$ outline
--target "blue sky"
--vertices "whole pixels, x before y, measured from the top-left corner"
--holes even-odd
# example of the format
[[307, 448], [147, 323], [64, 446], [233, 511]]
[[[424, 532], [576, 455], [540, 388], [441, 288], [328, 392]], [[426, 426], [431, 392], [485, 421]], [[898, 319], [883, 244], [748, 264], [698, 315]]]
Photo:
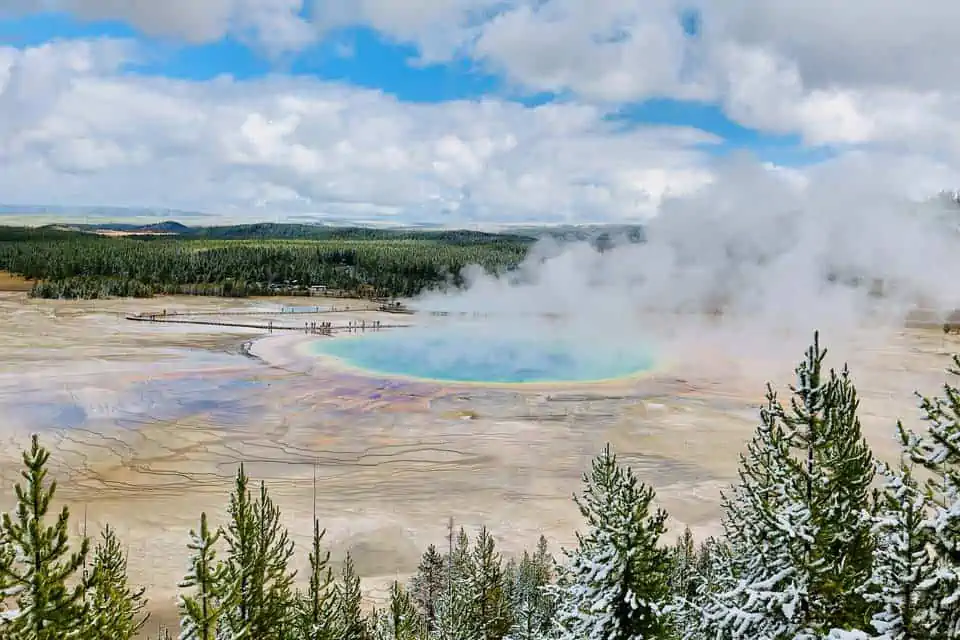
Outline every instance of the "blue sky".
[[[215, 42], [191, 46], [175, 40], [148, 37], [123, 21], [82, 21], [66, 13], [41, 13], [15, 19], [0, 20], [0, 41], [19, 47], [35, 46], [52, 40], [84, 38], [136, 38], [150, 53], [144, 61], [127, 66], [128, 73], [176, 78], [192, 81], [207, 81], [225, 74], [244, 81], [272, 74], [304, 76], [380, 90], [408, 102], [439, 102], [455, 100], [476, 100], [490, 95], [531, 105], [567, 99], [552, 93], [519, 91], [470, 59], [458, 58], [446, 64], [418, 64], [418, 48], [388, 38], [370, 28], [358, 27], [339, 29], [321, 42], [277, 60], [229, 35]], [[792, 167], [829, 158], [833, 153], [828, 146], [806, 147], [798, 135], [772, 135], [740, 124], [727, 117], [720, 105], [660, 97], [620, 106], [609, 116], [628, 126], [652, 124], [692, 126], [723, 138], [723, 143], [704, 147], [717, 155], [743, 149], [764, 160]], [[699, 22], [695, 13], [678, 16], [689, 35], [695, 38]]]
[[[800, 185], [825, 166], [853, 167], [867, 177], [890, 174], [884, 183], [925, 193], [951, 180], [956, 153], [942, 132], [952, 130], [952, 93], [931, 94], [926, 53], [905, 51], [877, 66], [885, 52], [869, 49], [877, 38], [855, 12], [829, 32], [795, 0], [778, 0], [746, 18], [733, 7], [708, 5], [708, 15], [687, 10], [703, 0], [617, 1], [595, 5], [567, 0], [419, 0], [420, 15], [383, 0], [226, 0], [208, 5], [182, 0], [152, 7], [70, 0], [71, 12], [25, 13], [0, 20], [0, 86], [0, 152], [6, 149], [6, 172], [0, 176], [0, 204], [28, 204], [151, 207], [232, 215], [430, 220], [613, 221], [653, 215], [663, 202], [713, 184], [727, 159], [749, 158]], [[796, 15], [796, 29], [780, 30], [784, 17]], [[840, 51], [825, 66], [824, 51]], [[312, 5], [309, 13], [289, 9]]]

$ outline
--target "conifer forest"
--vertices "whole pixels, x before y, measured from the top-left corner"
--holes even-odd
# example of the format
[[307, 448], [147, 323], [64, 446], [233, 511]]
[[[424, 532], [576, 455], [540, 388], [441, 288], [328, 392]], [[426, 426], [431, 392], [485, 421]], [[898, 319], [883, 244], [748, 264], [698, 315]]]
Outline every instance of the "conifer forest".
[[35, 281], [31, 295], [41, 298], [88, 299], [111, 297], [150, 297], [156, 294], [175, 294], [241, 297], [256, 295], [301, 295], [313, 285], [350, 297], [410, 297], [428, 288], [463, 285], [462, 271], [469, 265], [478, 265], [488, 272], [502, 272], [517, 266], [534, 240], [525, 236], [462, 231], [420, 232], [340, 228], [328, 229], [298, 225], [248, 225], [235, 227], [200, 228], [187, 235], [154, 235], [107, 237], [93, 233], [45, 228], [0, 227], [0, 269]]
[[[553, 557], [543, 537], [519, 558], [504, 558], [497, 549], [496, 532], [484, 528], [472, 537], [462, 530], [424, 550], [417, 573], [408, 583], [393, 583], [388, 604], [369, 612], [363, 607], [359, 579], [349, 555], [335, 575], [325, 546], [323, 522], [315, 517], [311, 547], [296, 550], [268, 488], [238, 467], [225, 522], [214, 522], [201, 512], [183, 546], [185, 574], [179, 585], [180, 629], [151, 629], [144, 588], [127, 582], [125, 548], [111, 527], [86, 540], [70, 536], [69, 510], [51, 511], [57, 481], [46, 473], [49, 452], [35, 435], [22, 455], [22, 476], [0, 525], [0, 586], [5, 596], [0, 629], [3, 640], [123, 640], [142, 636], [204, 640], [864, 640], [946, 640], [960, 637], [960, 391], [949, 381], [937, 395], [919, 397], [919, 429], [890, 425], [900, 442], [901, 457], [894, 465], [875, 460], [861, 433], [854, 376], [846, 367], [830, 369], [816, 335], [783, 396], [770, 384], [754, 432], [741, 457], [739, 480], [723, 494], [723, 535], [697, 541], [688, 529], [678, 538], [667, 533], [668, 514], [658, 508], [656, 495], [607, 447], [594, 458], [574, 499], [583, 517], [576, 544]], [[309, 557], [309, 572], [299, 576], [288, 567], [295, 553]], [[960, 358], [955, 358], [950, 376], [960, 376]]]

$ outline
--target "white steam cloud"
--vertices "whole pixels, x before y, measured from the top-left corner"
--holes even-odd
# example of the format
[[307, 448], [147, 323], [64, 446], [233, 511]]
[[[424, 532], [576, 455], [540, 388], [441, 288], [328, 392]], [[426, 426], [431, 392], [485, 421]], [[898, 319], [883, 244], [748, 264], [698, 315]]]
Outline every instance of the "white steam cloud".
[[933, 311], [941, 318], [960, 305], [960, 235], [957, 231], [960, 207], [947, 199], [913, 202], [826, 176], [801, 186], [756, 165], [733, 161], [715, 183], [694, 196], [666, 202], [658, 216], [647, 225], [645, 244], [621, 243], [601, 255], [587, 243], [538, 245], [516, 275], [499, 278], [471, 269], [466, 290], [451, 294], [427, 293], [414, 302], [417, 309], [490, 314], [498, 331], [527, 331], [544, 324], [542, 314], [561, 314], [568, 337], [585, 344], [650, 340], [670, 359], [697, 357], [706, 350], [722, 352], [730, 357], [759, 356], [787, 365], [794, 363], [816, 328], [821, 330], [829, 347], [838, 347], [843, 356], [866, 335], [900, 330], [909, 314], [917, 308]]

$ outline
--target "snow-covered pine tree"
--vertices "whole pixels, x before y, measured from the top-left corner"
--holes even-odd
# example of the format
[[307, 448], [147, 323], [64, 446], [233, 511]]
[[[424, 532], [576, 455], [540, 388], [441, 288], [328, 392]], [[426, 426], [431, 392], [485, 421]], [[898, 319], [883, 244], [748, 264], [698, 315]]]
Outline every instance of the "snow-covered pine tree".
[[811, 540], [809, 514], [797, 497], [799, 485], [794, 475], [799, 467], [792, 458], [793, 437], [778, 418], [782, 409], [772, 388], [768, 386], [766, 406], [761, 410], [761, 422], [741, 459], [739, 484], [722, 497], [725, 552], [714, 554], [710, 568], [714, 579], [700, 600], [700, 629], [688, 630], [694, 638], [699, 633], [705, 637], [742, 640], [766, 640], [791, 638], [803, 628], [800, 615], [801, 601], [807, 590], [806, 575], [795, 563], [795, 559], [803, 557], [807, 538]]
[[538, 594], [536, 589], [528, 583], [529, 579], [519, 565], [513, 577], [514, 582], [511, 588], [512, 614], [513, 623], [507, 638], [511, 640], [542, 640], [551, 629], [552, 619], [544, 626], [537, 600]]
[[544, 624], [543, 638], [554, 638], [555, 632], [558, 627], [556, 620], [557, 619], [558, 603], [555, 593], [551, 591], [552, 586], [556, 581], [556, 570], [557, 562], [553, 555], [548, 551], [546, 538], [541, 535], [540, 542], [534, 557], [534, 563], [538, 568], [537, 573], [545, 583], [539, 590], [540, 597], [539, 604], [539, 616]]
[[[191, 530], [188, 548], [192, 553], [189, 571], [180, 584], [179, 602], [181, 627], [180, 640], [217, 640], [223, 637], [222, 633], [225, 610], [230, 604], [233, 594], [228, 592], [229, 586], [226, 566], [216, 559], [216, 545], [221, 535], [221, 530], [211, 531], [208, 522], [206, 513], [201, 513], [199, 531]], [[187, 589], [194, 593], [183, 593]]]
[[849, 630], [833, 629], [824, 636], [822, 640], [877, 640], [873, 636], [861, 630]]
[[446, 565], [443, 557], [432, 543], [421, 558], [417, 572], [411, 583], [411, 592], [413, 600], [423, 617], [429, 630], [433, 630], [435, 617], [436, 603], [445, 586], [446, 574]]
[[723, 561], [718, 561], [718, 558], [723, 555], [726, 550], [723, 541], [711, 536], [703, 541], [699, 546], [696, 552], [693, 570], [696, 582], [701, 586], [697, 590], [698, 593], [702, 592], [704, 585], [714, 584], [714, 572], [717, 566], [724, 564]]
[[462, 526], [457, 535], [455, 544], [448, 560], [450, 580], [455, 582], [459, 579], [467, 578], [473, 573], [472, 564], [473, 558], [471, 552], [471, 546], [469, 537]]
[[924, 526], [929, 505], [925, 492], [919, 487], [909, 464], [902, 460], [896, 470], [884, 463], [877, 465], [885, 480], [874, 518], [874, 530], [877, 536], [877, 543], [872, 577], [866, 598], [881, 609], [873, 616], [873, 625], [879, 635], [877, 640], [927, 640], [934, 637], [933, 630], [936, 626], [936, 608], [924, 586], [936, 582], [936, 566], [927, 548], [931, 539], [930, 530]]
[[554, 579], [556, 562], [548, 547], [547, 539], [541, 534], [532, 561], [532, 571], [536, 576], [536, 581], [541, 585], [538, 589], [539, 598], [538, 603], [538, 614], [543, 623], [543, 636], [546, 637], [550, 635], [549, 631], [555, 627], [555, 618], [557, 607], [556, 598], [550, 593], [549, 588]]
[[508, 599], [512, 604], [516, 599], [515, 589], [519, 579], [520, 563], [524, 558], [529, 559], [530, 555], [528, 551], [524, 550], [523, 555], [519, 562], [517, 558], [507, 558], [503, 565], [503, 574], [505, 590]]
[[469, 585], [465, 584], [466, 578], [456, 577], [447, 587], [437, 600], [435, 614], [436, 614], [434, 628], [430, 633], [431, 640], [480, 640], [481, 636], [474, 623], [473, 604], [470, 600]]
[[[937, 605], [935, 626], [929, 630], [933, 640], [960, 638], [960, 531], [960, 389], [946, 382], [941, 397], [921, 397], [920, 406], [928, 426], [927, 433], [920, 435], [902, 430], [903, 445], [912, 460], [925, 468], [931, 476], [926, 483], [925, 489], [931, 501], [932, 510], [924, 524], [930, 533], [930, 543], [937, 561], [936, 575], [923, 586]], [[952, 376], [960, 376], [960, 357], [954, 355], [953, 366], [947, 370]]]
[[337, 617], [335, 637], [339, 640], [369, 640], [369, 631], [362, 610], [362, 595], [359, 577], [356, 573], [351, 555], [347, 553], [344, 559], [341, 572], [341, 582], [336, 585], [335, 592]]
[[513, 614], [513, 624], [508, 636], [510, 640], [544, 640], [550, 636], [554, 626], [555, 599], [547, 588], [551, 584], [554, 561], [548, 550], [546, 539], [541, 535], [536, 552], [531, 556], [526, 550], [515, 569], [507, 572], [511, 582], [509, 591]]
[[468, 581], [470, 595], [473, 605], [472, 609], [474, 626], [480, 634], [481, 640], [502, 640], [512, 626], [510, 603], [506, 597], [501, 558], [496, 549], [495, 540], [484, 525], [478, 534], [472, 553], [471, 569]]
[[863, 436], [858, 416], [859, 400], [847, 365], [838, 372], [831, 370], [824, 381], [822, 364], [827, 352], [819, 348], [819, 335], [815, 334], [813, 344], [808, 351], [806, 365], [798, 368], [798, 383], [792, 387], [791, 412], [783, 414], [787, 423], [797, 436], [806, 458], [801, 488], [806, 493], [806, 507], [810, 512], [815, 538], [807, 543], [805, 552], [810, 574], [807, 600], [802, 604], [809, 628], [817, 632], [834, 629], [851, 630], [868, 628], [874, 610], [865, 599], [865, 589], [871, 575], [875, 542], [870, 515], [870, 489], [875, 477], [875, 464], [871, 450]]
[[7, 623], [19, 614], [17, 608], [9, 609], [7, 600], [15, 595], [18, 588], [14, 579], [12, 570], [16, 559], [14, 547], [7, 539], [2, 526], [2, 520], [0, 520], [0, 631], [2, 631]]
[[454, 538], [451, 530], [450, 549], [443, 557], [444, 567], [442, 588], [435, 601], [433, 624], [429, 631], [430, 640], [481, 640], [476, 624], [475, 604], [471, 582], [473, 557], [471, 551], [470, 540], [462, 526]]
[[226, 564], [229, 584], [235, 585], [236, 595], [224, 618], [226, 632], [235, 638], [252, 637], [258, 640], [279, 640], [280, 635], [291, 628], [294, 610], [291, 586], [294, 576], [287, 568], [293, 552], [293, 544], [280, 521], [281, 513], [269, 496], [264, 483], [260, 485], [259, 499], [254, 499], [249, 489], [249, 479], [241, 463], [236, 477], [234, 491], [230, 498], [229, 512], [230, 521], [225, 534], [228, 550]]
[[869, 488], [874, 474], [872, 456], [862, 436], [857, 415], [858, 399], [847, 369], [822, 376], [822, 364], [826, 352], [820, 348], [817, 334], [799, 367], [788, 413], [768, 384], [767, 403], [761, 411], [761, 422], [741, 461], [740, 482], [724, 500], [724, 528], [730, 553], [723, 556], [727, 566], [715, 566], [718, 583], [702, 606], [702, 631], [719, 638], [795, 640], [819, 637], [834, 630], [866, 628], [872, 611], [864, 596], [871, 571], [873, 543], [869, 514]]
[[101, 539], [95, 547], [87, 594], [87, 610], [83, 640], [131, 640], [145, 625], [149, 616], [143, 612], [146, 608], [145, 587], [133, 588], [129, 585], [127, 575], [127, 558], [113, 529], [108, 524], [101, 533]]
[[689, 527], [685, 527], [684, 531], [673, 548], [671, 556], [672, 565], [671, 586], [674, 603], [674, 623], [681, 637], [687, 629], [695, 628], [699, 621], [700, 615], [696, 607], [701, 586], [700, 576], [698, 572], [698, 558], [697, 549], [692, 532]]
[[697, 589], [699, 576], [697, 575], [696, 568], [698, 560], [697, 547], [690, 527], [686, 527], [672, 550], [672, 576], [671, 581], [674, 593], [682, 599], [692, 600]]
[[89, 539], [82, 538], [78, 551], [71, 553], [69, 543], [69, 509], [63, 506], [55, 524], [49, 526], [46, 521], [57, 486], [56, 480], [47, 482], [48, 451], [39, 444], [38, 435], [32, 435], [30, 450], [24, 451], [22, 458], [24, 469], [21, 473], [26, 485], [15, 484], [17, 503], [13, 516], [4, 512], [2, 520], [2, 536], [13, 556], [13, 561], [0, 563], [1, 581], [6, 587], [6, 593], [12, 595], [17, 605], [17, 615], [4, 615], [0, 627], [0, 636], [6, 640], [65, 640], [80, 637], [84, 615], [83, 597], [86, 586], [82, 578], [69, 585], [83, 565], [89, 550]]
[[475, 579], [476, 571], [474, 564], [475, 556], [465, 529], [460, 527], [451, 551], [447, 555], [447, 569], [444, 590], [437, 603], [434, 633], [437, 637], [446, 639], [481, 640], [482, 636], [479, 626], [480, 617], [478, 611], [479, 598], [476, 589], [477, 583]]
[[[674, 614], [675, 634], [682, 640], [699, 640], [732, 637], [709, 614], [717, 612], [717, 594], [724, 594], [734, 589], [738, 583], [737, 577], [734, 573], [738, 563], [730, 545], [726, 538], [708, 537], [698, 548], [694, 564], [694, 569], [696, 589], [685, 599], [677, 598], [674, 593]], [[720, 608], [719, 612], [725, 612], [726, 608]]]
[[307, 591], [298, 595], [296, 611], [296, 634], [298, 638], [309, 640], [336, 640], [335, 632], [336, 614], [334, 595], [332, 570], [329, 565], [330, 552], [322, 549], [322, 541], [326, 531], [321, 529], [319, 521], [315, 519], [311, 549], [309, 556], [310, 574]]
[[373, 621], [373, 640], [422, 640], [426, 632], [425, 623], [418, 611], [408, 591], [401, 586], [396, 580], [391, 586], [390, 595], [390, 603], [386, 609], [375, 611], [372, 617]]
[[665, 531], [666, 512], [659, 510], [653, 511], [654, 490], [639, 482], [629, 467], [620, 466], [607, 444], [602, 454], [593, 460], [590, 473], [585, 475], [583, 496], [575, 496], [575, 500], [588, 525], [586, 534], [577, 533], [578, 548], [565, 552], [567, 562], [558, 568], [559, 580], [554, 590], [559, 601], [558, 620], [561, 640], [651, 640], [670, 637], [669, 599], [670, 551], [659, 542]]

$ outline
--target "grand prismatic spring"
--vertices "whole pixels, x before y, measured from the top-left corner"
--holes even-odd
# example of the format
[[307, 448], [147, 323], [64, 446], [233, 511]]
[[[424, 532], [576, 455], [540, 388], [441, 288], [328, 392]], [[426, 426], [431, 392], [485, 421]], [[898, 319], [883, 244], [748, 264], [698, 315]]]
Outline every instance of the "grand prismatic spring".
[[[367, 594], [376, 601], [389, 581], [412, 573], [426, 544], [443, 542], [449, 516], [469, 530], [489, 525], [507, 556], [531, 545], [542, 532], [555, 547], [572, 543], [581, 518], [570, 498], [591, 458], [607, 441], [655, 490], [675, 529], [689, 524], [698, 536], [717, 531], [719, 493], [736, 476], [737, 454], [754, 429], [766, 379], [784, 387], [809, 336], [798, 336], [767, 361], [741, 348], [755, 338], [715, 340], [705, 327], [681, 336], [644, 321], [642, 335], [623, 340], [607, 326], [585, 331], [541, 330], [535, 335], [480, 322], [388, 315], [358, 302], [303, 300], [286, 303], [318, 312], [294, 314], [268, 301], [230, 302], [192, 298], [74, 302], [29, 300], [21, 293], [0, 294], [0, 406], [6, 446], [0, 450], [0, 497], [9, 505], [19, 469], [19, 451], [35, 431], [50, 448], [61, 499], [72, 507], [78, 533], [83, 513], [93, 532], [109, 521], [129, 547], [131, 577], [147, 586], [157, 619], [172, 619], [190, 531], [202, 511], [222, 523], [233, 476], [240, 461], [255, 479], [267, 481], [301, 550], [312, 532], [314, 473], [318, 484], [316, 503], [334, 559], [353, 553]], [[830, 362], [849, 360], [861, 394], [865, 432], [880, 455], [893, 451], [895, 417], [914, 418], [912, 390], [933, 390], [943, 381], [949, 353], [960, 351], [956, 336], [905, 330], [879, 337], [865, 333], [836, 346]], [[295, 331], [129, 321], [124, 315], [165, 311], [210, 320], [242, 317], [244, 322], [296, 326], [329, 321], [333, 326], [410, 325], [378, 332], [342, 331], [330, 337]]]
[[464, 323], [466, 326], [422, 328], [371, 334], [334, 340], [317, 341], [313, 347], [314, 354], [334, 357], [349, 366], [377, 375], [405, 377], [451, 383], [486, 384], [572, 383], [611, 380], [631, 377], [649, 371], [654, 363], [652, 352], [645, 348], [595, 344], [561, 332], [545, 338], [527, 334], [511, 335], [487, 329], [481, 325]]

